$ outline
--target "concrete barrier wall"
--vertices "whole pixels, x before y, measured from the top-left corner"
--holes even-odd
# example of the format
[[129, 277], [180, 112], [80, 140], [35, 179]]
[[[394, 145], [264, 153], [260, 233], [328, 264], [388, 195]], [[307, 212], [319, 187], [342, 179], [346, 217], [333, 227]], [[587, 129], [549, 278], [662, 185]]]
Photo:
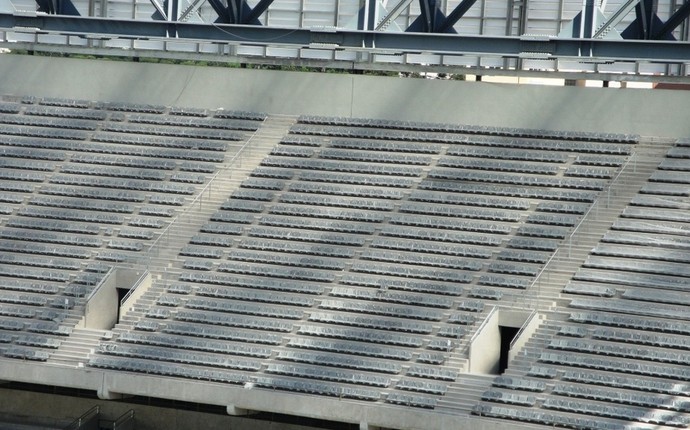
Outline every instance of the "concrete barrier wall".
[[0, 55], [0, 94], [28, 95], [110, 101], [120, 101], [194, 107], [237, 109], [291, 115], [306, 114], [361, 117], [564, 130], [614, 132], [670, 137], [690, 136], [690, 123], [685, 116], [690, 110], [690, 95], [687, 91], [637, 89], [563, 87], [432, 80], [322, 73], [282, 72], [242, 69], [185, 66], [11, 55]]

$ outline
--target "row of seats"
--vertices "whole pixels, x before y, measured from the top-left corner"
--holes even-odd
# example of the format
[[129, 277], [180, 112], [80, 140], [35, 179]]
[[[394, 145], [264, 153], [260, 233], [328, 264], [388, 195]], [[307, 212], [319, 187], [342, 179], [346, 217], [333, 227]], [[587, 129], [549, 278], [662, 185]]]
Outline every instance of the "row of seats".
[[52, 257], [48, 258], [31, 256], [23, 254], [19, 254], [0, 252], [0, 264], [16, 265], [23, 266], [43, 267], [52, 269], [69, 270], [79, 270], [82, 266], [73, 260], [64, 258], [58, 258]]
[[0, 233], [1, 238], [24, 242], [8, 242], [0, 245], [5, 249], [10, 249], [17, 252], [39, 253], [43, 254], [58, 255], [81, 258], [87, 258], [91, 255], [90, 251], [77, 248], [73, 248], [49, 246], [40, 245], [39, 243], [51, 243], [65, 245], [74, 245], [80, 247], [100, 247], [103, 242], [99, 237], [91, 235], [78, 235], [74, 233], [58, 231], [54, 233], [50, 231], [38, 230], [3, 229]]
[[78, 130], [63, 128], [45, 128], [41, 127], [18, 125], [10, 125], [4, 124], [2, 130], [2, 134], [4, 135], [41, 138], [70, 140], [77, 141], [83, 141], [88, 139], [89, 135], [87, 131]]
[[653, 395], [624, 392], [619, 390], [591, 388], [585, 386], [559, 383], [555, 385], [552, 391], [555, 394], [565, 396], [607, 401], [610, 402], [656, 409], [664, 409], [682, 412], [690, 412], [690, 402], [678, 399]]
[[365, 316], [360, 316], [355, 314], [320, 312], [311, 312], [308, 317], [308, 321], [367, 328], [370, 329], [385, 330], [397, 332], [404, 332], [416, 334], [428, 334], [432, 332], [433, 325], [424, 322], [410, 321], [403, 319], [397, 319]]
[[[614, 143], [602, 143], [602, 139], [592, 139], [588, 141], [558, 140], [544, 136], [534, 139], [520, 137], [478, 136], [470, 136], [453, 132], [441, 132], [398, 129], [381, 129], [352, 126], [348, 127], [299, 123], [291, 127], [290, 133], [300, 135], [325, 136], [340, 138], [405, 141], [417, 141], [425, 143], [447, 143], [456, 144], [471, 143], [475, 144], [532, 149], [586, 152], [608, 154], [629, 154], [630, 149], [626, 146]], [[467, 130], [456, 130], [460, 133], [467, 133]], [[629, 143], [635, 143], [638, 139], [632, 139]], [[618, 140], [607, 140], [611, 142], [618, 142]]]
[[89, 359], [89, 365], [94, 367], [122, 371], [128, 371], [159, 375], [180, 377], [200, 380], [238, 384], [243, 384], [249, 380], [248, 375], [205, 367], [187, 366], [176, 363], [168, 363], [156, 360], [151, 360], [137, 359], [130, 357], [115, 357], [99, 355], [95, 355]]
[[283, 189], [285, 185], [285, 181], [281, 179], [266, 178], [256, 177], [249, 177], [242, 182], [240, 186], [244, 188], [252, 188], [279, 191]]
[[690, 395], [690, 385], [673, 381], [658, 379], [641, 378], [637, 376], [628, 376], [615, 373], [597, 373], [589, 371], [575, 370], [565, 370], [560, 380], [588, 384], [621, 389], [632, 389], [675, 396], [686, 396]]
[[635, 286], [656, 288], [672, 290], [687, 290], [689, 282], [686, 279], [669, 275], [665, 275], [642, 273], [632, 273], [620, 271], [605, 271], [582, 268], [572, 277], [576, 280], [587, 281]]
[[377, 211], [391, 211], [395, 206], [394, 202], [390, 200], [349, 197], [325, 195], [321, 194], [305, 194], [288, 192], [282, 194], [279, 198], [279, 202], [282, 203], [317, 206], [325, 206], [337, 208], [359, 209]]
[[458, 157], [469, 157], [483, 159], [491, 159], [521, 161], [527, 161], [549, 163], [557, 163], [561, 164], [568, 161], [568, 154], [564, 152], [521, 149], [485, 147], [472, 145], [455, 145], [447, 149], [446, 154]]
[[228, 260], [245, 261], [256, 263], [260, 263], [273, 264], [285, 266], [292, 266], [330, 270], [344, 270], [345, 264], [342, 260], [325, 257], [299, 256], [293, 256], [288, 254], [241, 250], [232, 250], [228, 256]]
[[348, 355], [344, 355], [327, 352], [298, 351], [285, 349], [278, 352], [277, 358], [281, 360], [345, 368], [371, 371], [375, 372], [391, 374], [397, 374], [401, 372], [402, 368], [401, 364], [394, 362], [383, 360], [376, 360]]
[[[676, 276], [681, 277], [686, 277], [690, 276], [690, 269], [683, 263], [670, 262], [648, 261], [639, 259], [619, 258], [603, 256], [590, 255], [582, 267], [589, 268], [609, 269], [618, 271], [652, 273], [652, 274]], [[644, 258], [644, 254], [639, 256]]]
[[523, 290], [527, 288], [531, 285], [531, 280], [526, 278], [521, 278], [511, 274], [511, 275], [506, 274], [504, 275], [493, 273], [491, 274], [481, 275], [477, 284], [484, 285]]
[[[234, 327], [263, 330], [283, 332], [290, 332], [292, 329], [292, 324], [281, 321], [274, 318], [269, 318], [265, 319], [254, 317], [249, 317], [215, 312], [179, 310], [173, 317], [177, 321]], [[158, 328], [157, 325], [154, 330]]]
[[244, 238], [238, 247], [242, 249], [250, 249], [264, 251], [281, 252], [299, 254], [317, 255], [323, 257], [348, 258], [353, 257], [355, 251], [347, 247], [324, 245], [318, 245], [299, 242], [277, 241], [266, 240], [262, 239]]
[[497, 418], [507, 419], [555, 427], [555, 426], [578, 429], [583, 428], [599, 430], [623, 430], [627, 428], [625, 424], [604, 421], [600, 419], [584, 418], [572, 415], [560, 415], [531, 408], [517, 408], [491, 405], [479, 404], [473, 408], [472, 413], [476, 415]]
[[141, 124], [107, 122], [101, 126], [101, 130], [113, 132], [137, 134], [156, 135], [170, 137], [192, 138], [195, 139], [206, 139], [230, 141], [239, 141], [244, 138], [243, 134], [231, 131], [200, 128], [174, 127], [170, 126], [160, 127]]
[[297, 182], [289, 185], [289, 191], [296, 193], [310, 193], [332, 195], [340, 196], [359, 197], [399, 200], [404, 196], [403, 192], [397, 189], [393, 189], [374, 187], [364, 187], [349, 185], [314, 182]]
[[453, 303], [451, 299], [426, 295], [393, 292], [367, 289], [341, 287], [337, 286], [332, 288], [330, 294], [331, 296], [361, 299], [397, 303], [409, 305], [433, 307], [449, 309]]
[[164, 334], [155, 334], [132, 332], [123, 332], [118, 337], [118, 341], [126, 343], [175, 348], [209, 352], [214, 353], [246, 356], [260, 358], [267, 358], [271, 356], [272, 348], [250, 345], [243, 343], [231, 343], [193, 338], [185, 336], [180, 336]]
[[422, 165], [426, 166], [430, 165], [432, 158], [426, 155], [409, 154], [393, 152], [392, 153], [375, 151], [359, 150], [352, 150], [340, 148], [323, 148], [319, 154], [320, 158], [325, 159], [341, 160], [378, 163], [385, 163], [409, 165]]
[[[282, 343], [282, 335], [265, 331], [258, 331], [251, 329], [244, 329], [233, 326], [225, 326], [202, 324], [196, 324], [191, 322], [181, 321], [168, 321], [161, 327], [157, 324], [152, 327], [135, 326], [138, 331], [154, 331], [160, 329], [161, 333], [168, 334], [196, 337], [204, 339], [215, 339], [227, 341], [248, 342], [253, 344], [270, 345], [278, 345]], [[150, 321], [142, 319], [141, 323]], [[186, 316], [192, 318], [191, 314]]]
[[149, 147], [155, 147], [212, 151], [218, 151], [223, 152], [228, 149], [228, 145], [225, 141], [219, 140], [207, 140], [176, 138], [168, 138], [154, 137], [149, 135], [133, 134], [134, 135], [111, 132], [97, 132], [91, 137], [91, 141], [123, 145], [131, 145]]
[[254, 378], [253, 382], [256, 386], [268, 388], [293, 391], [344, 398], [352, 398], [361, 400], [377, 401], [381, 395], [379, 391], [355, 387], [341, 386], [333, 385], [328, 383], [305, 381], [299, 379], [291, 380], [273, 377], [262, 376]]
[[316, 150], [312, 147], [298, 146], [292, 146], [283, 145], [274, 147], [271, 151], [270, 155], [278, 156], [291, 157], [295, 157], [310, 158], [316, 154]]
[[141, 168], [112, 167], [94, 164], [74, 164], [61, 165], [60, 173], [84, 175], [92, 175], [114, 177], [118, 177], [145, 180], [163, 180], [167, 177], [163, 171]]
[[428, 310], [416, 307], [383, 305], [372, 303], [330, 299], [323, 299], [318, 307], [322, 309], [336, 310], [359, 313], [360, 314], [372, 314], [393, 317], [414, 319], [432, 321], [440, 321], [442, 317], [442, 313], [434, 310]]
[[49, 197], [37, 195], [32, 197], [29, 203], [33, 205], [42, 206], [93, 211], [116, 213], [133, 213], [135, 209], [134, 205], [125, 204], [120, 202], [116, 203], [107, 201], [91, 200], [85, 200], [82, 198], [71, 198]]
[[290, 217], [282, 215], [264, 215], [259, 218], [258, 223], [262, 225], [280, 227], [299, 230], [304, 229], [339, 232], [351, 234], [359, 234], [370, 235], [374, 233], [375, 227], [367, 223], [358, 222], [354, 222], [346, 220], [339, 220], [335, 221], [301, 217]]
[[428, 177], [434, 179], [445, 180], [478, 182], [492, 184], [508, 184], [521, 186], [563, 188], [572, 189], [601, 191], [605, 187], [605, 182], [595, 179], [587, 179], [567, 177], [556, 177], [540, 175], [528, 176], [524, 174], [498, 172], [494, 171], [488, 172], [465, 169], [451, 169], [450, 168], [436, 168], [429, 172]]
[[[298, 179], [302, 181], [334, 183], [342, 184], [400, 188], [410, 188], [414, 183], [414, 179], [407, 177], [382, 176], [382, 175], [377, 176], [366, 174], [360, 174], [342, 173], [327, 171], [302, 171], [297, 173], [292, 173], [291, 178]], [[256, 176], [256, 171], [252, 173]]]
[[690, 334], [690, 327], [685, 323], [666, 320], [654, 320], [639, 316], [621, 315], [587, 312], [574, 312], [570, 314], [570, 320], [576, 322], [634, 329], [638, 330], [686, 335]]
[[300, 170], [313, 170], [380, 175], [389, 175], [403, 177], [418, 177], [422, 175], [423, 171], [421, 167], [398, 165], [375, 164], [352, 161], [305, 159], [293, 157], [283, 157], [269, 156], [261, 161], [261, 166], [285, 168]]
[[50, 182], [54, 184], [84, 186], [88, 187], [109, 188], [132, 190], [150, 192], [156, 192], [193, 195], [196, 189], [192, 186], [170, 183], [163, 183], [130, 179], [122, 180], [100, 177], [96, 178], [84, 177], [78, 177], [67, 175], [56, 175], [50, 178]]
[[[107, 112], [101, 111], [91, 110], [83, 108], [74, 108], [62, 106], [58, 107], [54, 107], [37, 105], [29, 105], [24, 108], [24, 114], [29, 115], [77, 119], [98, 121], [102, 121], [106, 120], [108, 115]], [[22, 105], [13, 105], [14, 113], [19, 113]]]
[[60, 290], [58, 286], [53, 284], [29, 282], [12, 279], [2, 279], [0, 282], [0, 287], [3, 290], [10, 290], [26, 292], [31, 292], [43, 294], [48, 294], [52, 295], [57, 294]]
[[611, 406], [581, 401], [563, 400], [550, 397], [544, 401], [543, 408], [560, 410], [582, 414], [593, 415], [620, 419], [630, 421], [635, 421], [653, 424], [666, 425], [682, 427], [686, 427], [690, 422], [687, 417], [677, 415], [673, 413], [650, 411], [648, 409], [617, 406]]
[[159, 125], [165, 125], [187, 127], [206, 128], [228, 130], [257, 131], [259, 124], [257, 121], [244, 120], [240, 120], [229, 118], [209, 118], [189, 117], [185, 115], [164, 116], [145, 114], [128, 115], [127, 120], [132, 123], [137, 123]]
[[84, 130], [91, 131], [96, 130], [98, 123], [90, 120], [67, 118], [45, 117], [43, 116], [7, 114], [0, 113], [0, 123], [36, 127], [48, 127], [62, 129]]
[[479, 170], [485, 170], [495, 172], [508, 172], [532, 174], [545, 175], [556, 175], [559, 170], [558, 164], [543, 163], [533, 163], [522, 161], [518, 162], [489, 160], [461, 157], [451, 157], [447, 156], [439, 158], [437, 165], [442, 167]]
[[345, 233], [313, 231], [305, 230], [291, 230], [279, 228], [267, 227], [253, 227], [248, 230], [248, 235], [252, 237], [258, 237], [271, 239], [290, 240], [318, 243], [333, 245], [352, 246], [359, 247], [363, 245], [365, 241], [364, 237], [357, 235], [352, 235]]
[[237, 274], [242, 274], [254, 276], [264, 276], [278, 278], [284, 278], [307, 281], [325, 282], [329, 283], [333, 281], [335, 276], [332, 272], [322, 271], [318, 271], [315, 269], [299, 268], [295, 269], [291, 268], [275, 267], [260, 265], [244, 264], [233, 262], [221, 263], [217, 269], [220, 272], [225, 272]]
[[454, 296], [459, 296], [463, 294], [464, 288], [453, 283], [439, 283], [427, 281], [419, 281], [407, 279], [379, 277], [370, 275], [365, 275], [354, 273], [345, 273], [341, 278], [340, 283], [347, 285], [351, 285], [371, 287], [383, 290], [396, 290], [445, 295]]
[[124, 217], [116, 214], [102, 213], [93, 213], [70, 209], [56, 209], [38, 208], [29, 206], [21, 208], [18, 212], [18, 215], [30, 217], [57, 220], [64, 220], [90, 223], [109, 224], [122, 224], [124, 221]]
[[357, 355], [407, 361], [412, 359], [412, 353], [407, 350], [361, 343], [356, 341], [340, 341], [306, 338], [293, 338], [287, 343], [287, 347], [303, 348], [305, 349], [334, 352], [344, 354]]
[[[410, 199], [414, 201], [403, 202], [399, 208], [399, 212], [463, 218], [479, 219], [508, 222], [518, 222], [520, 219], [520, 213], [516, 211], [511, 211], [503, 209], [478, 208], [466, 206], [434, 205], [429, 205], [427, 200], [423, 203], [418, 203], [419, 199]], [[419, 197], [414, 195], [411, 197]], [[427, 195], [426, 199], [430, 199]]]
[[632, 143], [638, 142], [639, 136], [631, 134], [604, 133], [575, 131], [559, 131], [540, 129], [532, 129], [486, 126], [420, 122], [363, 118], [339, 117], [328, 117], [308, 115], [303, 115], [298, 118], [298, 123], [312, 124], [380, 128], [424, 131], [447, 132], [522, 137], [554, 138], [566, 140], [586, 140]]
[[479, 261], [467, 258], [459, 257], [440, 256], [424, 254], [420, 254], [413, 252], [407, 252], [391, 253], [385, 250], [371, 249], [365, 249], [360, 256], [360, 260], [366, 260], [388, 262], [400, 264], [408, 264], [422, 266], [426, 266], [475, 271], [481, 270], [483, 264]]
[[311, 367], [278, 363], [269, 363], [265, 372], [296, 377], [314, 379], [319, 379], [329, 381], [350, 383], [360, 385], [366, 385], [386, 388], [390, 385], [390, 378], [383, 376], [374, 375], [344, 370], [336, 370], [329, 368], [315, 367]]
[[498, 246], [501, 242], [502, 237], [473, 232], [446, 230], [442, 230], [419, 228], [402, 228], [398, 226], [388, 225], [383, 227], [379, 233], [380, 236], [406, 238], [427, 241], [432, 241], [452, 243], [491, 246]]
[[690, 312], [684, 308], [660, 304], [651, 307], [647, 304], [626, 300], [617, 300], [576, 298], [570, 301], [570, 307], [575, 308], [591, 310], [596, 310], [644, 316], [667, 318], [686, 320], [690, 319]]
[[[177, 165], [174, 161], [156, 158], [150, 158], [146, 156], [116, 157], [105, 155], [75, 153], [70, 155], [70, 161], [73, 163], [92, 164], [96, 165], [115, 166], [127, 167], [137, 169], [149, 169], [155, 171], [173, 170]], [[195, 165], [188, 162], [184, 162], [179, 165], [180, 170], [186, 170], [185, 166], [191, 167]]]
[[684, 368], [666, 366], [657, 364], [649, 364], [641, 362], [634, 362], [595, 357], [585, 355], [566, 353], [542, 352], [538, 359], [539, 362], [571, 367], [580, 367], [606, 371], [628, 373], [638, 375], [649, 376], [679, 380], [688, 380], [688, 368]]
[[425, 268], [405, 265], [385, 264], [379, 262], [355, 261], [350, 269], [354, 272], [367, 273], [393, 276], [397, 277], [433, 280], [461, 283], [471, 283], [473, 276], [469, 273], [453, 270]]
[[[361, 150], [372, 151], [380, 151], [390, 153], [406, 153], [429, 154], [438, 154], [442, 151], [442, 146], [437, 144], [412, 143], [393, 141], [350, 140], [340, 139], [331, 139], [327, 145], [332, 148]], [[283, 140], [283, 143], [294, 144], [292, 140]], [[297, 143], [299, 145], [304, 138], [296, 138], [300, 139]]]
[[[8, 148], [2, 148], [2, 153], [4, 157], [18, 158], [30, 160], [62, 161], [66, 160], [66, 156], [63, 152], [37, 150], [32, 148], [22, 148], [10, 147]], [[5, 145], [5, 139], [0, 138], [0, 145]]]
[[69, 274], [64, 272], [53, 270], [32, 269], [21, 267], [14, 267], [0, 266], [0, 276], [14, 277], [18, 278], [33, 279], [47, 281], [65, 282], [69, 280]]
[[370, 245], [372, 248], [376, 248], [414, 252], [415, 253], [426, 253], [465, 257], [488, 259], [493, 255], [491, 248], [468, 245], [461, 245], [415, 240], [397, 239], [379, 236], [373, 239]]
[[375, 344], [387, 344], [408, 347], [421, 347], [423, 343], [422, 338], [406, 334], [402, 335], [386, 331], [376, 330], [364, 330], [339, 327], [301, 324], [297, 332], [298, 334], [349, 340], [354, 341], [363, 341]]
[[249, 301], [265, 303], [283, 304], [286, 305], [307, 307], [312, 306], [314, 302], [313, 298], [289, 294], [255, 291], [247, 289], [236, 288], [200, 286], [195, 291], [196, 295], [200, 296]]
[[442, 217], [422, 216], [414, 214], [399, 214], [392, 214], [389, 223], [394, 224], [416, 226], [437, 229], [448, 229], [482, 233], [499, 234], [505, 235], [510, 233], [512, 229], [510, 224], [500, 224], [497, 222], [488, 222], [460, 219]]
[[44, 161], [38, 161], [16, 160], [12, 158], [4, 158], [0, 160], [0, 167], [8, 169], [35, 170], [41, 172], [51, 172], [55, 170], [55, 163], [48, 162]]
[[31, 171], [25, 171], [7, 170], [3, 169], [0, 173], [0, 180], [18, 181], [35, 182], [43, 182], [46, 178], [45, 174]]
[[555, 188], [538, 187], [508, 186], [479, 182], [467, 182], [461, 177], [453, 180], [429, 179], [425, 179], [420, 182], [419, 188], [424, 190], [457, 193], [474, 194], [481, 194], [493, 196], [513, 197], [517, 197], [525, 199], [558, 200], [568, 202], [577, 202], [592, 203], [597, 200], [598, 193], [589, 190], [581, 189]]
[[615, 344], [605, 343], [596, 343], [589, 340], [582, 340], [566, 338], [555, 338], [548, 343], [547, 348], [553, 349], [586, 353], [600, 355], [630, 358], [676, 364], [687, 365], [689, 361], [685, 354], [673, 351], [660, 350], [649, 348], [640, 349], [638, 346], [620, 346]]
[[232, 275], [215, 273], [203, 273], [185, 272], [180, 275], [179, 281], [207, 284], [228, 286], [235, 287], [244, 287], [262, 290], [272, 290], [286, 292], [292, 292], [308, 294], [319, 295], [323, 293], [324, 287], [316, 283], [312, 283], [297, 281], [291, 281], [266, 277], [244, 277]]

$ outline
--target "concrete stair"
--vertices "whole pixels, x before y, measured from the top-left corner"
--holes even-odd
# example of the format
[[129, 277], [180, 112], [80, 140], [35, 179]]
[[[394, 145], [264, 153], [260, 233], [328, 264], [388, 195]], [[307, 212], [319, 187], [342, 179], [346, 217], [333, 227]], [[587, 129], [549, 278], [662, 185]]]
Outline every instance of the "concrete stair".
[[647, 181], [672, 144], [647, 141], [637, 145], [635, 153], [608, 188], [602, 191], [598, 199], [570, 236], [565, 238], [559, 248], [534, 281], [531, 288], [517, 301], [523, 301], [525, 305], [543, 310], [553, 310], [557, 304], [564, 305], [560, 295], [565, 285], [582, 265], [591, 251], [629, 203]]
[[67, 339], [63, 341], [59, 348], [51, 354], [47, 362], [53, 364], [74, 367], [79, 367], [85, 364], [89, 360], [89, 356], [98, 348], [98, 345], [103, 338], [107, 336], [109, 332], [105, 330], [82, 328], [75, 328]]
[[177, 272], [182, 268], [183, 259], [178, 258], [178, 252], [197, 233], [199, 229], [231, 194], [280, 140], [288, 133], [290, 128], [296, 121], [296, 117], [290, 116], [268, 116], [260, 127], [247, 141], [243, 148], [233, 157], [225, 161], [218, 173], [195, 202], [183, 213], [178, 216], [163, 233], [155, 245], [149, 250], [147, 263], [151, 272], [165, 274], [170, 271]]
[[453, 384], [449, 386], [445, 396], [439, 399], [436, 410], [456, 413], [465, 413], [469, 415], [472, 409], [481, 399], [482, 394], [490, 387], [495, 375], [461, 374]]
[[275, 116], [268, 116], [259, 129], [250, 137], [245, 145], [234, 157], [230, 158], [221, 166], [219, 171], [199, 198], [166, 229], [153, 247], [149, 250], [146, 262], [153, 278], [152, 284], [133, 305], [130, 311], [120, 317], [120, 321], [113, 330], [116, 333], [131, 330], [136, 322], [143, 318], [147, 310], [153, 306], [160, 295], [164, 293], [168, 283], [177, 279], [182, 269], [185, 258], [178, 255], [181, 248], [188, 244], [190, 239], [199, 232], [199, 228], [216, 212], [229, 196], [249, 175], [288, 132], [297, 119], [293, 116]]

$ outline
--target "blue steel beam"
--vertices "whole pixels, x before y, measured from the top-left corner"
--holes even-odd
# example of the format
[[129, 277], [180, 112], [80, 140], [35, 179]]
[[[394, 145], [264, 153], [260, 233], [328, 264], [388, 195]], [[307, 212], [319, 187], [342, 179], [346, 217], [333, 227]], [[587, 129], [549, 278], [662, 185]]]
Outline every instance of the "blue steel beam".
[[452, 29], [459, 19], [463, 17], [466, 13], [476, 2], [476, 0], [462, 0], [446, 18], [443, 22], [438, 25], [435, 32], [440, 33], [445, 33]]
[[550, 37], [536, 38], [513, 36], [462, 36], [454, 34], [402, 33], [336, 29], [302, 29], [241, 25], [205, 24], [185, 22], [149, 21], [40, 14], [33, 16], [0, 13], [0, 31], [34, 32], [38, 34], [50, 34], [89, 38], [93, 37], [130, 40], [169, 40], [241, 45], [282, 46], [297, 48], [317, 47], [324, 49], [363, 51], [392, 54], [406, 54], [423, 53], [457, 55], [472, 55], [511, 58], [537, 57], [545, 59], [576, 59], [595, 62], [608, 61], [679, 63], [690, 63], [690, 42], [663, 41], [563, 38]]
[[672, 38], [671, 33], [685, 20], [690, 16], [690, 0], [688, 0], [677, 10], [672, 15], [658, 30], [653, 33], [652, 39], [659, 40]]

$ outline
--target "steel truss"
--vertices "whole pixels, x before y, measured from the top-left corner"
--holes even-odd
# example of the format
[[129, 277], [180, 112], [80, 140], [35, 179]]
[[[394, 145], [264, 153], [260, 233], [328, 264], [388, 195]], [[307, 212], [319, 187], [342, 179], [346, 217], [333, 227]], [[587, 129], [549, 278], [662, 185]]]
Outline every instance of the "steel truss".
[[[397, 32], [377, 31], [413, 0], [402, 0], [381, 20], [375, 19], [377, 0], [367, 0], [362, 8], [359, 29], [323, 28], [280, 28], [260, 25], [258, 19], [274, 0], [261, 0], [252, 8], [243, 0], [208, 0], [219, 17], [215, 23], [192, 22], [185, 20], [206, 0], [192, 0], [184, 10], [179, 10], [175, 0], [150, 0], [156, 7], [158, 19], [147, 20], [119, 19], [65, 14], [72, 9], [70, 0], [37, 0], [39, 7], [37, 12], [9, 12], [0, 8], [0, 45], [11, 48], [72, 52], [83, 52], [100, 55], [145, 56], [169, 58], [200, 59], [211, 56], [220, 61], [231, 61], [360, 69], [409, 70], [430, 66], [437, 70], [467, 68], [476, 69], [478, 74], [486, 74], [486, 68], [501, 69], [503, 74], [518, 74], [532, 70], [567, 73], [585, 72], [605, 74], [623, 71], [635, 75], [645, 74], [643, 64], [662, 64], [668, 67], [667, 75], [686, 76], [686, 65], [690, 63], [690, 43], [672, 40], [667, 36], [690, 15], [690, 0], [686, 0], [666, 22], [659, 20], [654, 11], [655, 0], [629, 0], [607, 19], [592, 0], [585, 0], [581, 14], [574, 20], [572, 37], [461, 35], [455, 34], [454, 26], [474, 4], [476, 0], [462, 0], [446, 17], [439, 9], [435, 0], [419, 0], [422, 12], [410, 27], [417, 31]], [[603, 37], [633, 8], [637, 11], [637, 20], [630, 26], [638, 37], [629, 40]], [[281, 54], [271, 56], [276, 49]]]

